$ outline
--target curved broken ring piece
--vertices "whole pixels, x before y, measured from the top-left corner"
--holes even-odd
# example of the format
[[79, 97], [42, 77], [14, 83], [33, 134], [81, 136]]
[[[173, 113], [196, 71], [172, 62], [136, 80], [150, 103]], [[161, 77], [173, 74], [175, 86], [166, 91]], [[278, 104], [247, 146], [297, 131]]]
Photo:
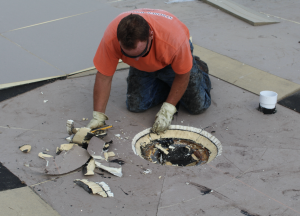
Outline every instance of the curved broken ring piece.
[[[216, 137], [202, 129], [187, 126], [175, 125], [171, 125], [165, 133], [158, 135], [154, 133], [151, 133], [151, 128], [146, 129], [137, 134], [133, 139], [132, 144], [132, 148], [135, 154], [140, 156], [142, 158], [150, 161], [154, 163], [159, 163], [165, 165], [177, 165], [165, 159], [170, 159], [172, 155], [176, 152], [176, 156], [179, 161], [177, 164], [184, 164], [184, 160], [188, 154], [190, 162], [179, 166], [190, 166], [208, 163], [218, 156], [222, 154], [222, 146], [220, 142]], [[148, 158], [145, 158], [145, 149], [147, 149]]]
[[86, 150], [74, 144], [73, 148], [68, 151], [63, 151], [58, 155], [54, 157], [50, 155], [50, 158], [49, 155], [45, 157], [45, 154], [38, 156], [43, 156], [44, 158], [47, 162], [45, 168], [40, 172], [50, 175], [59, 175], [71, 172], [79, 168], [89, 160], [90, 156]]

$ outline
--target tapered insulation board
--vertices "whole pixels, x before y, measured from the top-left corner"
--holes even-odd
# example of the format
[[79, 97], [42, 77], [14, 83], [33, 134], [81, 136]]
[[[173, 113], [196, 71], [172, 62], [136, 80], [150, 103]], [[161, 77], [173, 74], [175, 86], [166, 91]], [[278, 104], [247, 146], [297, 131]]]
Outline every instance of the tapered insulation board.
[[264, 25], [269, 24], [279, 23], [280, 22], [267, 16], [257, 12], [249, 8], [234, 2], [230, 0], [205, 0], [203, 1], [226, 12], [250, 24], [254, 26]]

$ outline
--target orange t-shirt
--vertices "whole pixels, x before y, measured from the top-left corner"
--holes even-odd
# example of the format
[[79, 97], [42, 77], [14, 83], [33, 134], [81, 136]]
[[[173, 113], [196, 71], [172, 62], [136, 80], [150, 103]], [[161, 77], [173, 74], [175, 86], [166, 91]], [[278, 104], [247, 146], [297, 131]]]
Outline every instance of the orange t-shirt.
[[[131, 11], [125, 12], [116, 17], [108, 26], [101, 41], [94, 58], [94, 65], [99, 72], [107, 76], [112, 76], [116, 69], [119, 59], [131, 66], [145, 72], [154, 72], [170, 65], [176, 74], [184, 74], [190, 71], [192, 67], [192, 56], [189, 41], [189, 30], [178, 18], [164, 10], [150, 9], [139, 9]], [[117, 38], [117, 27], [122, 18], [123, 18], [131, 13], [141, 15], [148, 23], [153, 33], [152, 45], [148, 55], [144, 57], [140, 57], [138, 61], [132, 58], [127, 57], [122, 54], [119, 42]]]

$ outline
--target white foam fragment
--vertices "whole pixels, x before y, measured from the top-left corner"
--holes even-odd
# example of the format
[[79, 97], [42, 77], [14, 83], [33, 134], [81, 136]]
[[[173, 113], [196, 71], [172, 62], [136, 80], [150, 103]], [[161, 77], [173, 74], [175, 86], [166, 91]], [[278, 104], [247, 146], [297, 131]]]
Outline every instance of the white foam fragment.
[[146, 169], [148, 170], [143, 171], [143, 174], [151, 174], [152, 172], [152, 170], [150, 169]]
[[106, 159], [99, 155], [95, 155], [91, 156], [95, 159], [104, 160]]
[[104, 165], [99, 162], [95, 161], [95, 164], [97, 167], [107, 171], [116, 176], [121, 177], [122, 177], [122, 167], [118, 168], [109, 167]]
[[69, 143], [72, 142], [74, 135], [73, 133], [71, 136], [66, 138], [66, 139]]
[[110, 187], [104, 182], [95, 182], [102, 187], [105, 191], [107, 193], [108, 197], [114, 197], [114, 195], [111, 191]]

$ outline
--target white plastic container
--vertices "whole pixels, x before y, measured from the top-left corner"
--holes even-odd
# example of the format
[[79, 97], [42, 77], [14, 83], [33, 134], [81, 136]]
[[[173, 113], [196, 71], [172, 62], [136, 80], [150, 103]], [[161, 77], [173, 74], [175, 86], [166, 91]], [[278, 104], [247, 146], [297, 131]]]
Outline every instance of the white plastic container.
[[260, 94], [260, 106], [267, 109], [274, 109], [276, 105], [277, 101], [277, 96], [279, 95], [275, 92], [271, 91], [261, 91]]

